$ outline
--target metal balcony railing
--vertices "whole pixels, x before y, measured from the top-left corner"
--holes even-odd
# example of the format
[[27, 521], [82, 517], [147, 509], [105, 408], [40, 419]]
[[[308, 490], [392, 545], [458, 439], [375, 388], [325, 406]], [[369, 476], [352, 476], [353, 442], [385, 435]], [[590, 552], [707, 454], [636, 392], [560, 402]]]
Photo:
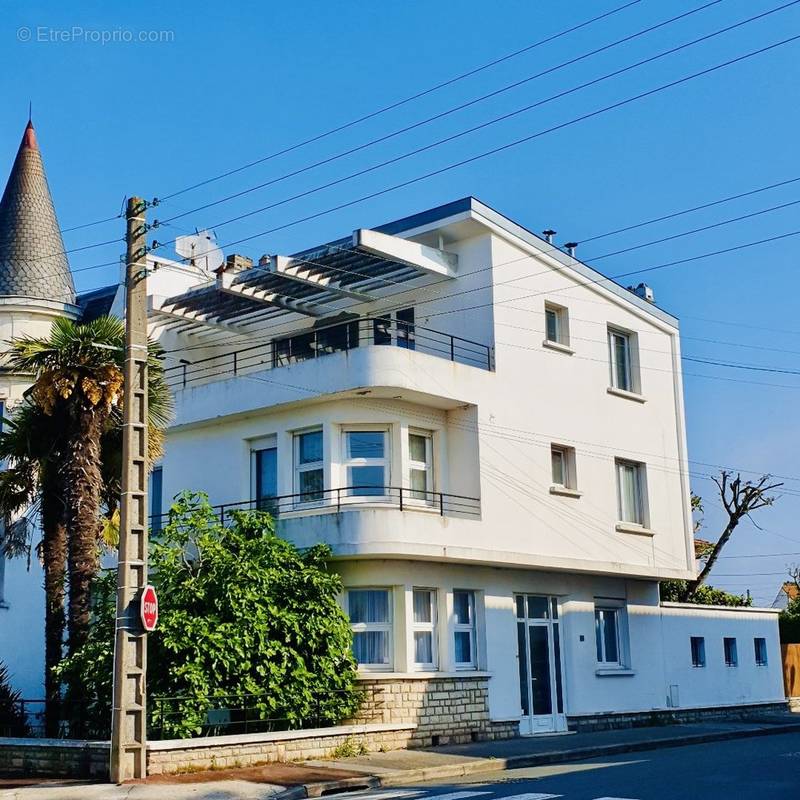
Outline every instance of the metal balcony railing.
[[164, 370], [167, 383], [172, 389], [180, 389], [191, 384], [276, 368], [366, 346], [395, 346], [405, 349], [414, 350], [455, 362], [491, 371], [493, 367], [493, 350], [491, 346], [439, 331], [385, 317], [361, 317], [330, 324], [241, 348], [234, 352], [229, 352], [194, 361], [187, 360]]
[[[265, 497], [215, 505], [213, 507], [223, 525], [229, 522], [232, 512], [243, 510], [259, 510], [268, 512], [278, 519], [298, 513], [330, 514], [366, 506], [378, 508], [396, 509], [405, 512], [425, 512], [442, 516], [457, 516], [477, 519], [481, 512], [480, 498], [440, 492], [415, 490], [406, 487], [386, 486], [347, 486], [272, 497]], [[169, 513], [150, 517], [151, 528], [155, 531], [159, 530], [168, 522]]]

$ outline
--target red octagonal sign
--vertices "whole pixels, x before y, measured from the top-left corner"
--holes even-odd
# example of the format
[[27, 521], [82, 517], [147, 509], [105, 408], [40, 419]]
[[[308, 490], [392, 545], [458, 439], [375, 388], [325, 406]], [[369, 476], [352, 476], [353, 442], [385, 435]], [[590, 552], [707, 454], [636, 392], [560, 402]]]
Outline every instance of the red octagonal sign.
[[148, 584], [145, 588], [142, 594], [140, 604], [140, 614], [142, 623], [145, 630], [149, 632], [155, 630], [158, 619], [158, 600], [155, 589], [152, 585]]

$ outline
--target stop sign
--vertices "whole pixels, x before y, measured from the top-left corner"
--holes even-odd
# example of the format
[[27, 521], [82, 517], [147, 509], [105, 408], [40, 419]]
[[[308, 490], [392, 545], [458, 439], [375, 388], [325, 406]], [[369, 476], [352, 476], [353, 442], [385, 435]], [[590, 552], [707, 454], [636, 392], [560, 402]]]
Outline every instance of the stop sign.
[[152, 585], [148, 584], [143, 591], [140, 602], [140, 614], [142, 623], [145, 631], [152, 632], [156, 627], [158, 619], [158, 600], [155, 589]]

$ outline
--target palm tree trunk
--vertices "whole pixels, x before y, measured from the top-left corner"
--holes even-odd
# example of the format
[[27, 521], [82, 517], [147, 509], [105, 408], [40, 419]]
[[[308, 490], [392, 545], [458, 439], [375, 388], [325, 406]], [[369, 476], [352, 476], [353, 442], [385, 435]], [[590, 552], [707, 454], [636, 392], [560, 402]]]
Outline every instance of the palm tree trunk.
[[107, 416], [100, 407], [79, 409], [64, 459], [64, 476], [67, 493], [66, 515], [69, 534], [68, 554], [69, 588], [68, 652], [71, 656], [84, 645], [87, 639], [90, 620], [91, 598], [90, 594], [91, 582], [98, 570], [98, 546], [100, 530], [101, 465], [100, 450], [101, 436]]
[[41, 518], [43, 531], [42, 554], [44, 569], [45, 611], [45, 735], [52, 738], [57, 737], [61, 718], [61, 702], [60, 683], [53, 673], [53, 668], [62, 660], [65, 625], [65, 588], [67, 541], [62, 491], [58, 481], [46, 471], [42, 478]]

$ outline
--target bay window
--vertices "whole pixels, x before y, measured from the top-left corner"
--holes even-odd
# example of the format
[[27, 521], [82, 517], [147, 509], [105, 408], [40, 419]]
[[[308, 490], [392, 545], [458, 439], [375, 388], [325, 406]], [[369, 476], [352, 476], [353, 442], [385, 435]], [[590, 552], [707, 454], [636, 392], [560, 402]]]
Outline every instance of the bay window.
[[386, 588], [373, 588], [369, 589], [350, 589], [347, 593], [347, 609], [353, 633], [353, 654], [360, 667], [375, 669], [390, 669], [392, 652], [391, 590]]
[[431, 432], [409, 431], [408, 438], [409, 462], [409, 485], [411, 489], [411, 498], [417, 500], [429, 503], [433, 503], [433, 472], [432, 457], [433, 441]]
[[474, 669], [477, 665], [476, 618], [475, 601], [475, 592], [466, 590], [453, 590], [454, 623], [454, 660], [456, 669]]
[[437, 658], [436, 645], [436, 592], [432, 589], [422, 589], [414, 588], [412, 593], [413, 603], [413, 618], [412, 623], [413, 645], [413, 658], [415, 668], [432, 670], [436, 669]]
[[344, 463], [346, 470], [346, 482], [349, 496], [383, 496], [387, 494], [389, 468], [387, 430], [349, 430], [344, 432]]
[[311, 431], [303, 432], [294, 434], [294, 456], [295, 464], [294, 489], [298, 502], [303, 503], [322, 501], [324, 489], [323, 436], [321, 429]]

